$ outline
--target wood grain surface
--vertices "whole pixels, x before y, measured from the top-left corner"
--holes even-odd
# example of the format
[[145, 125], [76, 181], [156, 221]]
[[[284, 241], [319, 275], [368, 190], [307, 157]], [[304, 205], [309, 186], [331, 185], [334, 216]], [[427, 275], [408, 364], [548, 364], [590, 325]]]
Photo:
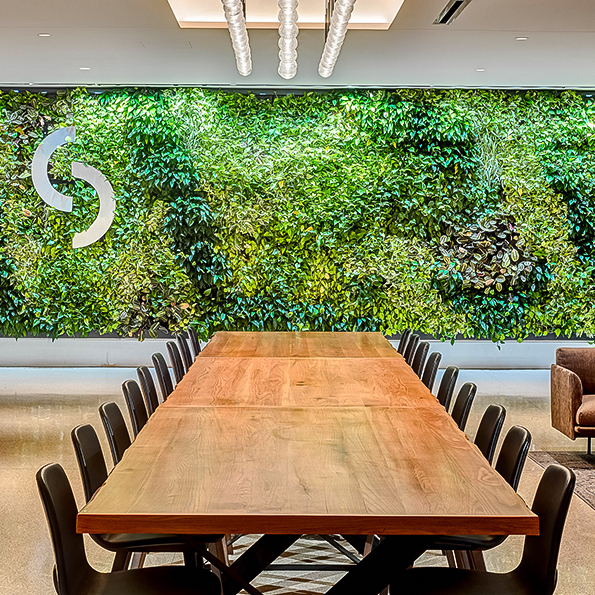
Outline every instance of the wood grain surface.
[[202, 356], [197, 359], [189, 371], [162, 407], [189, 406], [283, 406], [306, 407], [356, 406], [383, 406], [416, 407], [435, 406], [438, 402], [402, 358], [299, 358], [211, 358]]
[[386, 357], [401, 358], [401, 356], [381, 333], [315, 332], [233, 332], [221, 331], [216, 333], [201, 353], [199, 357], [258, 357], [293, 358], [324, 357], [337, 358], [348, 357], [353, 358], [358, 357], [375, 358]]
[[96, 533], [164, 533], [187, 534], [213, 533], [330, 534], [537, 534], [538, 520], [439, 406], [415, 408], [383, 407], [258, 408], [257, 407], [159, 407], [102, 488], [78, 515], [78, 531]]

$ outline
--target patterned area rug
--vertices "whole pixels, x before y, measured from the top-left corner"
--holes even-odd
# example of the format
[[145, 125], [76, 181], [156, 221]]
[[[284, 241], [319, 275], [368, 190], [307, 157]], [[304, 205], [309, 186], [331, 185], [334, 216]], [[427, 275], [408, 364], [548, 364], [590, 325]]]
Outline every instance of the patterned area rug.
[[[344, 576], [343, 572], [320, 571], [314, 570], [309, 571], [301, 570], [283, 571], [274, 569], [265, 571], [251, 583], [263, 593], [272, 593], [276, 595], [318, 595], [326, 592]], [[274, 564], [349, 564], [350, 560], [320, 537], [311, 535], [302, 537], [280, 557], [276, 560]], [[447, 566], [446, 559], [438, 552], [427, 552], [416, 562], [416, 566]], [[234, 554], [230, 557], [232, 561], [240, 555], [258, 539], [258, 535], [247, 535], [240, 538], [234, 545]], [[340, 544], [356, 556], [356, 551], [344, 540], [339, 537], [335, 536]]]
[[579, 452], [533, 451], [529, 453], [529, 457], [545, 469], [550, 465], [558, 463], [572, 469], [576, 475], [576, 481], [575, 494], [595, 510], [595, 455], [589, 455]]

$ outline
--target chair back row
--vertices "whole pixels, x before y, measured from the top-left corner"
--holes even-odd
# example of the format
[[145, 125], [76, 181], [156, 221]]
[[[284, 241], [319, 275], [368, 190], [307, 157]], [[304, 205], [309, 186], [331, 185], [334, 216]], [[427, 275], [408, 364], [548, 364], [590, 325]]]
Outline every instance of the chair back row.
[[491, 465], [496, 447], [506, 416], [506, 409], [500, 405], [490, 405], [484, 413], [480, 422], [474, 441], [476, 445]]
[[137, 382], [133, 380], [126, 380], [122, 386], [123, 393], [132, 423], [133, 435], [135, 438], [148, 420], [148, 415], [144, 400], [139, 386]]
[[114, 466], [120, 462], [125, 451], [131, 444], [130, 436], [120, 409], [117, 404], [113, 402], [101, 404], [99, 409], [100, 415], [107, 437]]

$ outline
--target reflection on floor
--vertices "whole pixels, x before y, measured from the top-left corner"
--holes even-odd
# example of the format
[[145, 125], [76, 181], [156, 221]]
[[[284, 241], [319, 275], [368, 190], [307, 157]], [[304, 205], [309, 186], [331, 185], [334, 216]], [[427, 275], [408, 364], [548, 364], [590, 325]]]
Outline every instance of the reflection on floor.
[[[34, 481], [35, 470], [47, 462], [59, 462], [64, 466], [73, 484], [78, 501], [82, 504], [82, 492], [70, 439], [70, 430], [80, 423], [91, 423], [98, 431], [106, 453], [108, 452], [97, 410], [102, 401], [114, 400], [124, 408], [119, 386], [125, 379], [137, 377], [134, 369], [16, 369], [0, 368], [0, 466], [2, 470], [0, 488], [0, 591], [4, 595], [54, 595], [51, 577], [53, 558], [45, 520]], [[479, 388], [468, 426], [468, 434], [473, 437], [483, 410], [489, 403], [501, 403], [508, 411], [505, 429], [516, 424], [525, 425], [533, 435], [533, 450], [584, 450], [585, 440], [572, 442], [551, 428], [549, 420], [549, 371], [491, 371], [465, 370], [460, 372], [460, 383], [473, 380]], [[574, 497], [561, 550], [557, 595], [592, 595], [595, 589], [595, 511], [578, 498]], [[261, 579], [267, 590], [277, 593], [325, 592], [326, 588], [304, 582], [308, 577], [276, 572]], [[511, 537], [499, 548], [485, 554], [488, 568], [495, 571], [507, 571], [518, 563], [522, 546], [522, 537]], [[537, 464], [529, 460], [519, 490], [522, 496], [530, 503], [542, 471]], [[109, 570], [112, 556], [88, 541], [88, 554], [92, 563], [98, 570]], [[444, 564], [444, 558], [432, 553], [424, 557], [421, 564]], [[148, 563], [174, 562], [171, 556], [151, 555]], [[328, 573], [318, 581], [327, 584], [339, 576]], [[323, 556], [334, 555], [332, 550], [318, 550]]]

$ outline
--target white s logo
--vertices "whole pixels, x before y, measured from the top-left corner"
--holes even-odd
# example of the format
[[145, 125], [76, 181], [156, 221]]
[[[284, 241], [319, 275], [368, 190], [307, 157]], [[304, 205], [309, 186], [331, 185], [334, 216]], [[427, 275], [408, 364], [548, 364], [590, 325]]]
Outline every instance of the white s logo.
[[[76, 127], [65, 127], [57, 130], [46, 137], [38, 147], [35, 152], [32, 163], [32, 178], [34, 187], [41, 198], [49, 205], [65, 212], [71, 212], [73, 201], [71, 197], [59, 193], [52, 185], [48, 177], [48, 166], [49, 160], [56, 149], [69, 142], [74, 142], [76, 138]], [[99, 196], [100, 206], [98, 216], [92, 224], [86, 231], [75, 234], [73, 240], [73, 248], [77, 248], [87, 246], [97, 241], [107, 232], [113, 221], [115, 209], [114, 191], [110, 183], [100, 171], [93, 167], [85, 165], [79, 162], [72, 162], [72, 175], [89, 183], [95, 190]]]

